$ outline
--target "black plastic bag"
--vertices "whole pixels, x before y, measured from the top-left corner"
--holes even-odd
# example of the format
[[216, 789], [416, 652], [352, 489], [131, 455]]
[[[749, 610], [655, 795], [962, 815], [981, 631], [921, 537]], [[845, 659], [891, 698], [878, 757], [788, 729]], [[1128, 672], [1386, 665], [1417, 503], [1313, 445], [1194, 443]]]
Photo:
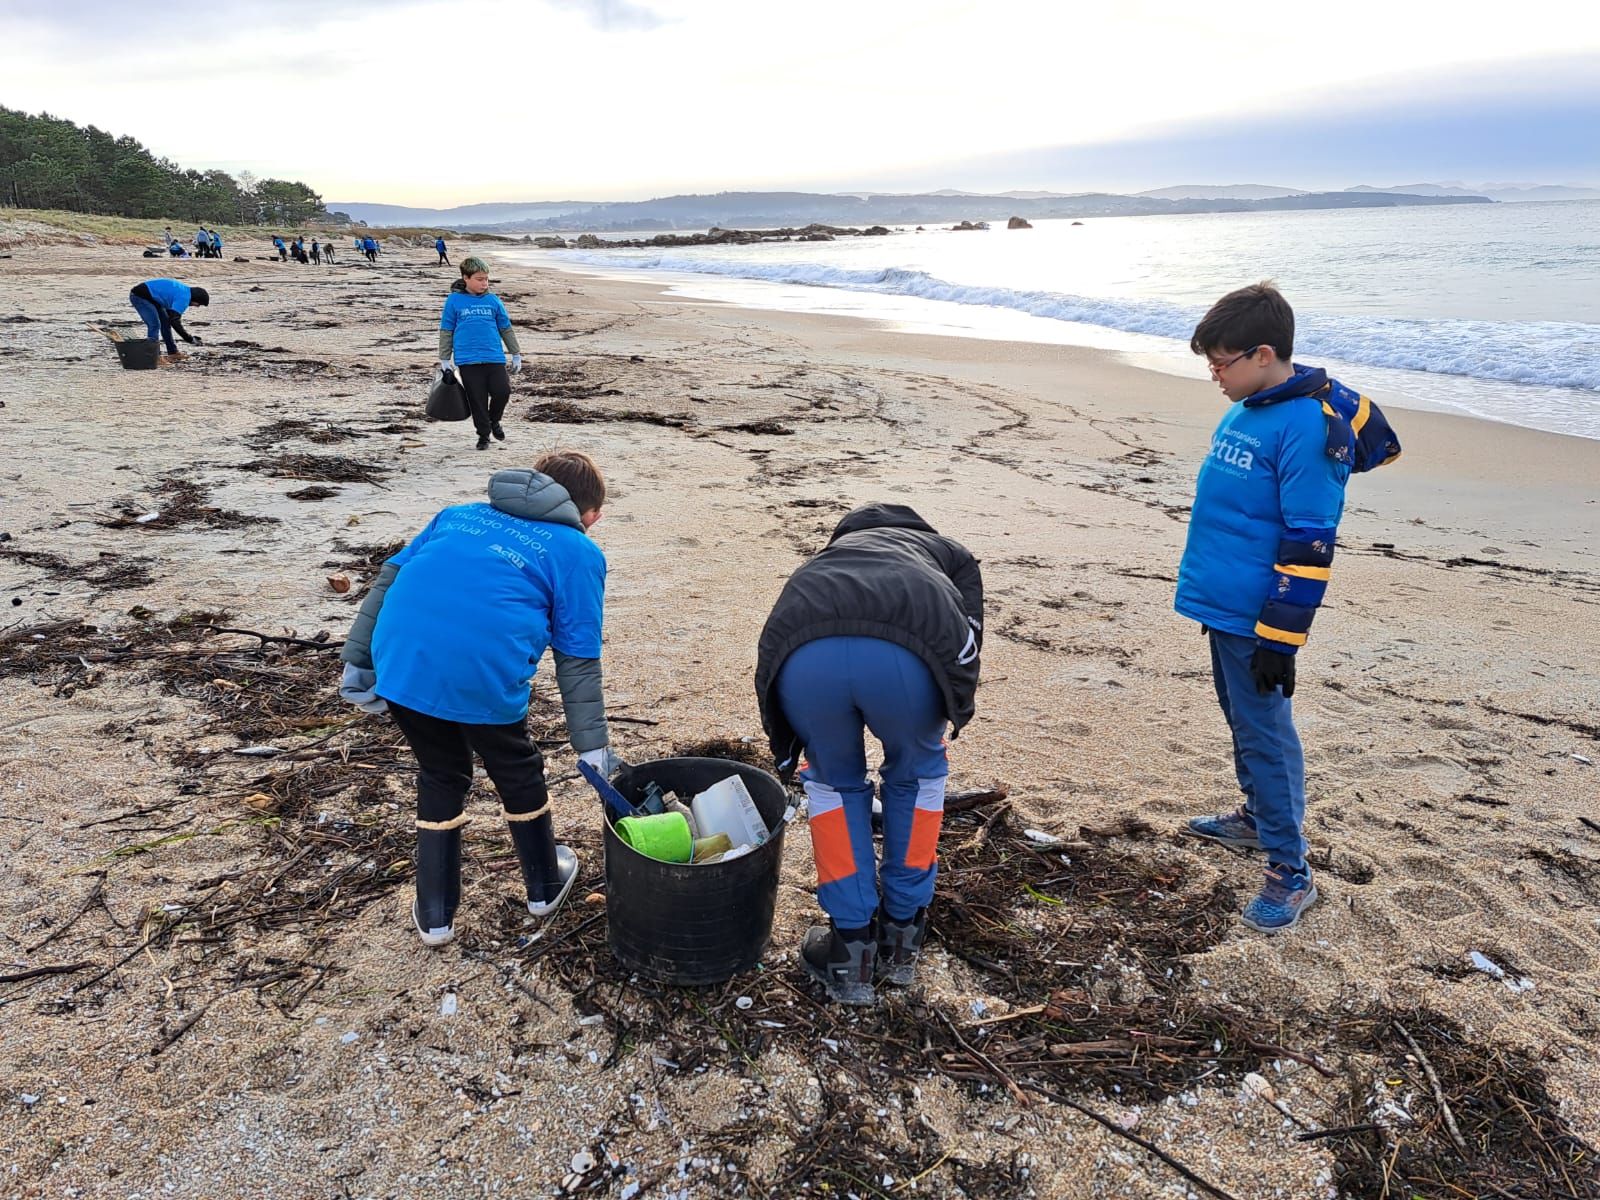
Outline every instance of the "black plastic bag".
[[425, 412], [429, 420], [452, 422], [466, 420], [470, 414], [465, 391], [453, 371], [446, 371], [440, 373], [430, 389], [427, 400]]

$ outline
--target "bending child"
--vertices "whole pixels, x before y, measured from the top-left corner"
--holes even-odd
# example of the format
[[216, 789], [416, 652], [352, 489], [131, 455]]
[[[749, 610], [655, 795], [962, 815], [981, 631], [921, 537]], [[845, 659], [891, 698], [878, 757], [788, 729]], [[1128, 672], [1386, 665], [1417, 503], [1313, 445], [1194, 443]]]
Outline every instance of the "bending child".
[[201, 345], [200, 338], [189, 333], [182, 324], [181, 316], [192, 305], [204, 307], [209, 305], [209, 293], [202, 287], [193, 287], [169, 277], [144, 281], [130, 290], [129, 300], [145, 324], [147, 338], [152, 341], [164, 340], [168, 356], [176, 356], [178, 352], [173, 336], [174, 332], [186, 342], [195, 345]]
[[[944, 741], [947, 724], [953, 738], [974, 714], [982, 640], [983, 598], [981, 573], [974, 555], [901, 504], [866, 504], [843, 517], [824, 549], [794, 572], [776, 602], [759, 639], [756, 692], [780, 775], [792, 775], [803, 746], [808, 763], [801, 771], [818, 876], [818, 898], [830, 924], [810, 928], [800, 951], [801, 964], [837, 1003], [874, 1004], [874, 980], [910, 985], [923, 942], [937, 873], [936, 856], [948, 770]], [[873, 845], [873, 787], [867, 776], [863, 731], [870, 730], [882, 744], [883, 857], [880, 867]]]
[[586, 534], [601, 515], [606, 483], [592, 460], [577, 451], [557, 451], [541, 457], [532, 469], [502, 470], [489, 479], [489, 502], [447, 507], [381, 569], [342, 649], [342, 697], [370, 712], [388, 712], [418, 758], [417, 871], [413, 921], [424, 945], [441, 946], [452, 940], [460, 893], [461, 833], [476, 753], [497, 789], [519, 861], [530, 914], [546, 918], [564, 902], [578, 873], [576, 854], [555, 841], [541, 753], [526, 726], [531, 680], [547, 647], [552, 650], [571, 743], [581, 758], [609, 777], [618, 765], [609, 748], [600, 661], [606, 564], [603, 552]]

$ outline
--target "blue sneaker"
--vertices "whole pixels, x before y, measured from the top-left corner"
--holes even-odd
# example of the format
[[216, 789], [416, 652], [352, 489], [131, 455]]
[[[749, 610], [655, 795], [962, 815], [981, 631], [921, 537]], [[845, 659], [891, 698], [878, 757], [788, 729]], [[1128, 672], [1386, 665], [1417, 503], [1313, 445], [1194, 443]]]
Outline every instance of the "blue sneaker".
[[1241, 918], [1244, 924], [1260, 932], [1271, 933], [1293, 927], [1305, 911], [1316, 901], [1318, 895], [1309, 867], [1297, 872], [1275, 864], [1266, 869], [1262, 890], [1245, 908]]
[[1188, 834], [1217, 842], [1230, 847], [1244, 849], [1261, 849], [1256, 824], [1246, 809], [1242, 806], [1232, 812], [1206, 817], [1193, 818], [1188, 822], [1185, 830]]

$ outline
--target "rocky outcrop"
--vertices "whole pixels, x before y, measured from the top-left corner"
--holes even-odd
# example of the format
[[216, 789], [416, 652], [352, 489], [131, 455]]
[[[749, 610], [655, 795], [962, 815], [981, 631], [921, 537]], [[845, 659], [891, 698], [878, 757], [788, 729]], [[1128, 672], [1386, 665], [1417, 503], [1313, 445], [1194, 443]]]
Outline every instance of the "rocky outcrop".
[[985, 231], [990, 228], [989, 224], [984, 221], [972, 222], [967, 220], [963, 220], [958, 224], [951, 227], [950, 231]]
[[1007, 223], [1007, 229], [1029, 229], [1033, 228], [1030, 222], [1019, 216], [1011, 216]]
[[841, 237], [884, 236], [892, 232], [886, 227], [877, 225], [866, 228], [840, 227], [814, 223], [800, 228], [785, 228], [765, 230], [744, 230], [713, 227], [703, 234], [659, 234], [646, 239], [602, 239], [592, 234], [583, 234], [570, 242], [558, 237], [542, 237], [534, 239], [536, 245], [547, 249], [578, 248], [583, 249], [673, 247], [798, 241], [815, 242], [831, 241]]

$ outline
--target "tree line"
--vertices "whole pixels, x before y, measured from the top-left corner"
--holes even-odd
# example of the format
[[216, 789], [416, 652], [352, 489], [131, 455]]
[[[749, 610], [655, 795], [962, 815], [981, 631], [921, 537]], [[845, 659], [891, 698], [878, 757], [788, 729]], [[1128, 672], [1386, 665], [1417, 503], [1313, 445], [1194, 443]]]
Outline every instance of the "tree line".
[[303, 182], [257, 178], [244, 171], [237, 178], [222, 170], [188, 170], [152, 153], [136, 139], [44, 114], [35, 115], [0, 106], [0, 206], [63, 210], [86, 213], [219, 224], [294, 224], [330, 218], [319, 195]]

